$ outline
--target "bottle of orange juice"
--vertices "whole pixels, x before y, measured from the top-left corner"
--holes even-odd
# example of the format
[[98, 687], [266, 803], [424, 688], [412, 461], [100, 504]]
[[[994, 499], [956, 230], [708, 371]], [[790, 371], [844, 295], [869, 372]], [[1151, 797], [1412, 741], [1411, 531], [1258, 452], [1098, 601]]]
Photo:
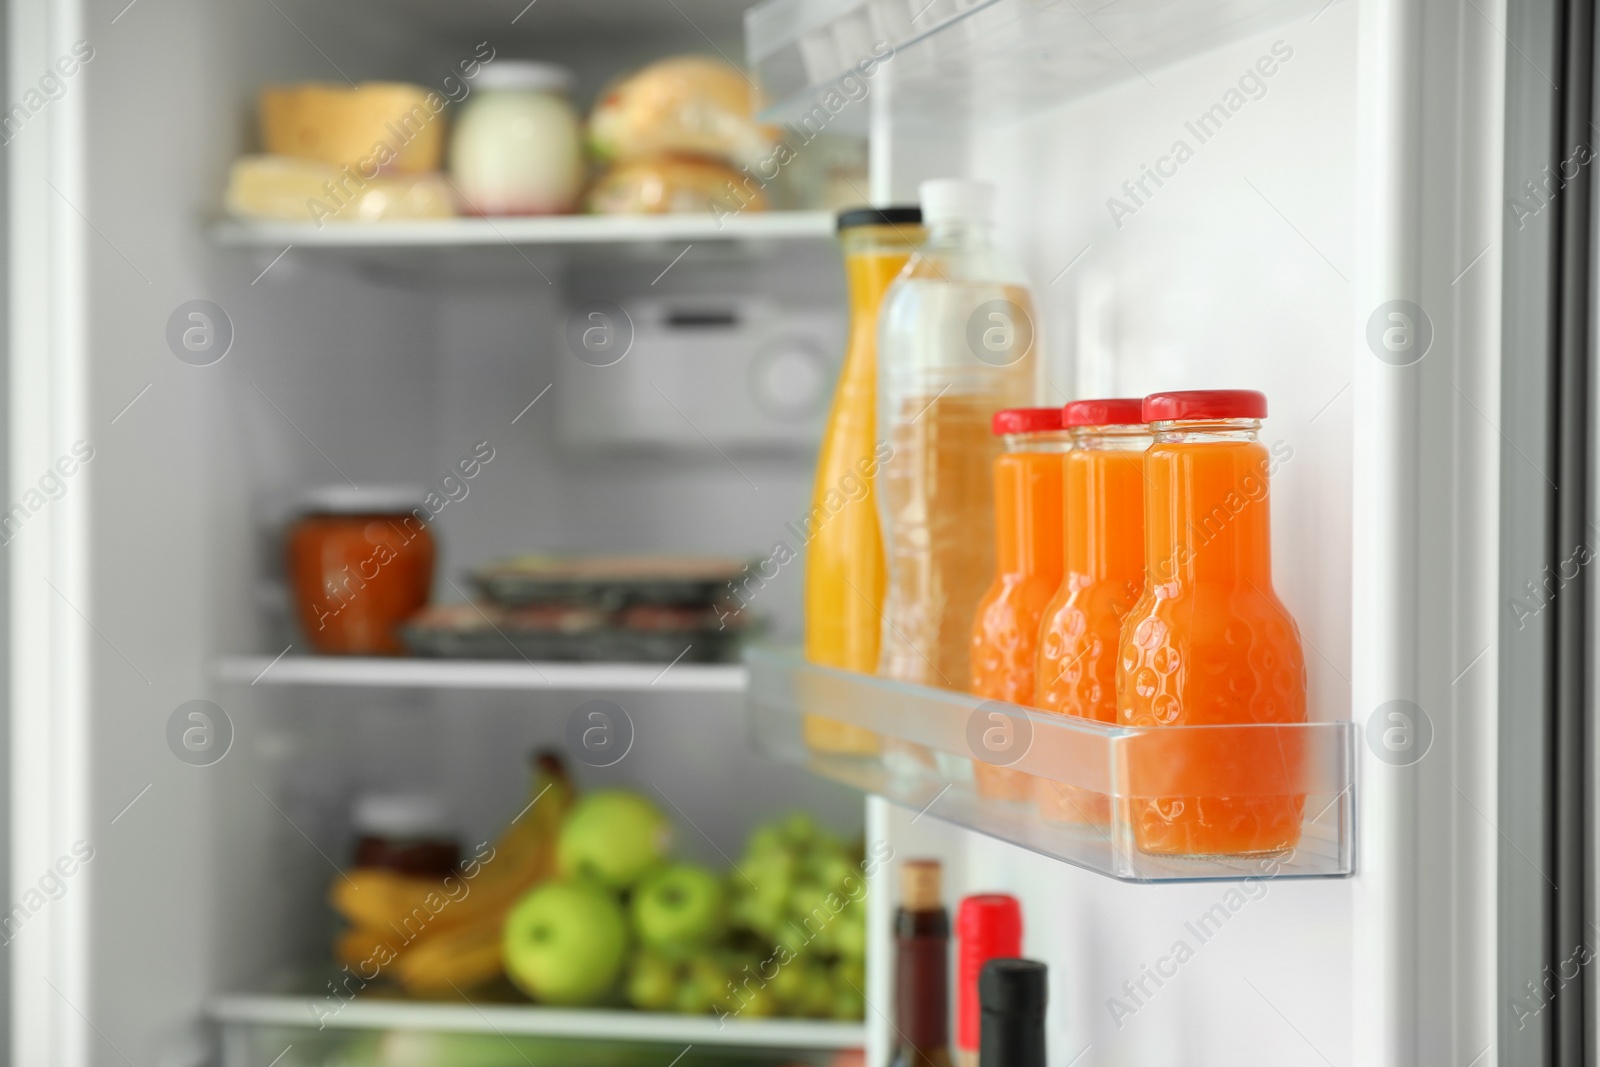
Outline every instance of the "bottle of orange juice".
[[[924, 236], [919, 207], [857, 208], [840, 213], [838, 224], [843, 249], [850, 310], [847, 348], [817, 463], [811, 511], [803, 524], [808, 539], [805, 578], [805, 653], [812, 663], [865, 673], [875, 672], [879, 655], [885, 572], [874, 484], [880, 461], [876, 428], [877, 329], [879, 307], [888, 288]], [[867, 754], [878, 752], [876, 734], [809, 714], [804, 719], [805, 742], [815, 751]]]
[[[1063, 427], [1060, 407], [1005, 409], [993, 415], [992, 432], [1002, 440], [1004, 449], [993, 465], [996, 575], [980, 602], [971, 628], [970, 691], [977, 696], [1028, 706], [1033, 701], [1037, 643], [1041, 617], [1060, 583], [1062, 570], [1062, 458], [1071, 441]], [[1033, 775], [979, 759], [972, 764], [979, 794], [1009, 801], [1027, 801], [1032, 795]]]
[[[1045, 614], [1039, 637], [1035, 707], [1113, 724], [1117, 719], [1116, 684], [1120, 626], [1144, 589], [1144, 454], [1151, 441], [1139, 398], [1078, 400], [1062, 408], [1062, 422], [1073, 437], [1073, 448], [1064, 458], [1064, 578]], [[1047, 779], [1033, 780], [1040, 814], [1054, 821], [1103, 825], [1109, 822], [1109, 797]]]
[[[1117, 690], [1122, 724], [1146, 727], [1306, 722], [1306, 674], [1298, 627], [1272, 589], [1268, 481], [1276, 460], [1256, 438], [1267, 407], [1264, 395], [1248, 389], [1159, 393], [1144, 398], [1142, 414], [1155, 436], [1145, 460], [1145, 590], [1121, 627]], [[1292, 737], [1270, 730], [1240, 738], [1229, 731], [1204, 731], [1161, 749], [1162, 776], [1194, 782], [1193, 795], [1136, 798], [1131, 804], [1132, 827], [1137, 847], [1148, 853], [1205, 856], [1227, 856], [1280, 851], [1298, 844], [1304, 795], [1273, 795], [1269, 789], [1231, 796], [1203, 788], [1224, 763], [1235, 773], [1258, 774], [1263, 784], [1295, 780], [1298, 755]], [[1141, 778], [1136, 746], [1131, 781]]]
[[1033, 405], [1039, 359], [1034, 308], [1024, 273], [995, 242], [993, 226], [994, 187], [985, 183], [942, 179], [921, 183], [920, 196], [930, 235], [886, 297], [880, 323], [879, 433], [889, 444], [878, 489], [888, 568], [880, 673], [898, 680], [962, 691], [969, 685], [970, 620], [994, 573], [992, 464], [1000, 450], [989, 425], [996, 411]]

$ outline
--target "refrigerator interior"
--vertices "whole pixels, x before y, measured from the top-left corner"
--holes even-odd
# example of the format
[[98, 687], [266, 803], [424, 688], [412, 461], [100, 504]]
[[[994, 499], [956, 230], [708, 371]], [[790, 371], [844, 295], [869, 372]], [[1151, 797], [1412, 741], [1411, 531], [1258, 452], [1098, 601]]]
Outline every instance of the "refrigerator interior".
[[[324, 960], [331, 921], [322, 897], [349, 838], [345, 811], [355, 791], [414, 784], [440, 786], [473, 841], [520, 806], [528, 748], [561, 740], [571, 708], [592, 696], [616, 700], [638, 728], [630, 760], [609, 771], [579, 767], [580, 780], [653, 788], [681, 813], [682, 852], [713, 863], [765, 816], [800, 805], [905, 857], [936, 854], [948, 862], [946, 895], [1005, 889], [1024, 901], [1027, 952], [1051, 965], [1050, 1065], [1361, 1063], [1363, 989], [1353, 946], [1396, 942], [1389, 883], [1354, 879], [1127, 886], [849, 791], [747, 751], [737, 693], [278, 686], [215, 678], [217, 656], [275, 657], [294, 639], [278, 574], [279, 529], [298, 493], [330, 482], [436, 484], [482, 441], [495, 457], [440, 517], [436, 600], [461, 600], [466, 567], [530, 548], [764, 555], [809, 505], [812, 455], [787, 440], [723, 453], [686, 433], [674, 448], [604, 450], [573, 438], [557, 410], [577, 368], [563, 345], [565, 324], [594, 300], [792, 307], [839, 353], [843, 289], [835, 247], [827, 238], [748, 246], [658, 245], [602, 252], [508, 247], [390, 252], [219, 248], [208, 236], [229, 163], [249, 142], [254, 90], [268, 80], [401, 78], [432, 85], [485, 39], [502, 55], [551, 59], [575, 68], [582, 103], [611, 75], [662, 53], [715, 49], [740, 60], [740, 0], [432, 4], [422, 0], [208, 5], [189, 0], [25, 7], [16, 51], [30, 60], [60, 41], [89, 40], [95, 55], [54, 106], [61, 141], [17, 139], [18, 173], [78, 176], [32, 195], [69, 252], [43, 265], [82, 333], [57, 342], [82, 355], [20, 383], [66, 437], [24, 436], [11, 465], [31, 480], [80, 437], [94, 448], [80, 478], [17, 542], [18, 604], [52, 603], [50, 624], [15, 647], [72, 667], [49, 702], [66, 713], [24, 726], [13, 784], [18, 885], [82, 839], [95, 857], [12, 946], [17, 1047], [62, 1049], [65, 1063], [202, 1063], [215, 1045], [204, 1002]], [[1274, 483], [1274, 582], [1305, 638], [1313, 719], [1367, 718], [1356, 604], [1368, 585], [1354, 494], [1370, 368], [1355, 366], [1376, 261], [1362, 160], [1370, 4], [1339, 2], [1200, 55], [1138, 73], [1059, 105], [941, 125], [870, 93], [874, 200], [905, 201], [922, 178], [962, 173], [998, 183], [1001, 237], [1030, 267], [1049, 363], [1047, 401], [1175, 388], [1258, 387], [1272, 400], [1262, 439], [1293, 449]], [[868, 1060], [885, 1063], [892, 1041], [889, 921], [896, 889], [892, 868], [877, 875], [869, 899]], [[175, 707], [197, 697], [217, 701], [234, 724], [229, 756], [205, 769], [174, 760], [164, 732]], [[232, 350], [207, 368], [180, 363], [163, 339], [173, 309], [194, 298], [215, 301], [233, 322]], [[1426, 945], [1469, 931], [1448, 967], [1482, 968], [1484, 904], [1468, 891], [1416, 938]], [[799, 562], [759, 589], [777, 639], [799, 635]], [[1420, 1019], [1455, 1030], [1459, 993], [1419, 992]], [[1231, 92], [1245, 101], [1203, 141], [1189, 125]], [[1461, 865], [1491, 831], [1445, 818]], [[652, 387], [684, 404], [713, 386], [683, 378]], [[1161, 183], [1145, 178], [1178, 140], [1191, 149]], [[83, 561], [63, 571], [46, 546], [53, 532]], [[1378, 767], [1372, 796], [1409, 804]], [[1447, 638], [1463, 664], [1478, 643], [1452, 631]], [[1483, 757], [1462, 735], [1457, 766]], [[1276, 72], [1242, 81], [1268, 55]]]

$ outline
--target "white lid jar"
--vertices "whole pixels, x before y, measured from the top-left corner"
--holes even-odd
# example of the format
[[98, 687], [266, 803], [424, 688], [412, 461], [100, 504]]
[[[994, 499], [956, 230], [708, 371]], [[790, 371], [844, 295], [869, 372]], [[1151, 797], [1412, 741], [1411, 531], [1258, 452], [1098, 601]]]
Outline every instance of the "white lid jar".
[[501, 60], [486, 66], [472, 82], [475, 92], [467, 101], [453, 131], [450, 150], [450, 171], [465, 213], [483, 215], [529, 215], [565, 213], [575, 208], [584, 179], [578, 117], [566, 95], [572, 80], [566, 68], [544, 63]]

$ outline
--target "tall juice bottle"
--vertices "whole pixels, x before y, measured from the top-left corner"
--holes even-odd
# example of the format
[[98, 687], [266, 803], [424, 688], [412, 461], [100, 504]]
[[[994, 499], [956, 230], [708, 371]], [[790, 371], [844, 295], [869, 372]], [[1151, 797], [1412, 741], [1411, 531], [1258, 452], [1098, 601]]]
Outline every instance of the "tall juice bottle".
[[[1157, 393], [1145, 398], [1142, 412], [1155, 437], [1145, 459], [1146, 584], [1143, 595], [1122, 623], [1117, 687], [1123, 725], [1152, 727], [1306, 722], [1306, 674], [1298, 627], [1272, 589], [1268, 481], [1276, 459], [1256, 440], [1267, 399], [1253, 390]], [[1147, 853], [1227, 856], [1280, 851], [1298, 844], [1305, 797], [1287, 792], [1299, 774], [1300, 751], [1292, 736], [1276, 730], [1240, 738], [1231, 731], [1206, 731], [1151, 750], [1144, 768], [1135, 748], [1129, 779], [1157, 775], [1190, 783], [1182, 796], [1137, 797], [1130, 804], [1135, 844]], [[1235, 778], [1255, 776], [1260, 788], [1206, 788], [1224, 766]]]
[[[1116, 681], [1120, 626], [1144, 589], [1144, 454], [1152, 438], [1142, 419], [1140, 398], [1078, 400], [1062, 408], [1062, 423], [1073, 436], [1073, 447], [1064, 458], [1064, 563], [1062, 584], [1045, 612], [1039, 637], [1034, 706], [1044, 710], [1109, 723], [1117, 721]], [[1053, 821], [1104, 826], [1110, 821], [1107, 795], [1036, 777], [1035, 794], [1041, 815]]]
[[[1062, 569], [1062, 460], [1071, 438], [1062, 428], [1061, 408], [1004, 409], [993, 416], [992, 431], [1003, 443], [1004, 451], [993, 463], [996, 573], [975, 614], [971, 628], [970, 691], [977, 696], [1028, 706], [1033, 702], [1040, 618], [1060, 584]], [[1032, 797], [1034, 776], [1008, 767], [1016, 754], [1006, 751], [1003, 758], [973, 760], [975, 783], [980, 794], [995, 799], [1024, 802]]]
[[[924, 235], [917, 207], [857, 208], [840, 213], [838, 225], [843, 250], [850, 311], [847, 348], [817, 463], [811, 511], [805, 522], [808, 539], [805, 578], [805, 654], [812, 663], [865, 673], [875, 672], [879, 655], [885, 573], [879, 518], [873, 495], [879, 464], [876, 404], [878, 310], [885, 294]], [[808, 713], [804, 719], [804, 739], [812, 750], [873, 755], [878, 751], [877, 734]]]
[[929, 242], [915, 254], [885, 300], [880, 326], [879, 433], [889, 443], [878, 489], [888, 568], [880, 673], [895, 679], [961, 691], [968, 687], [971, 622], [994, 573], [992, 465], [1000, 446], [989, 430], [996, 411], [1033, 404], [1037, 373], [1036, 317], [1023, 272], [995, 245], [992, 233], [993, 186], [983, 183], [939, 179], [923, 183], [920, 190]]

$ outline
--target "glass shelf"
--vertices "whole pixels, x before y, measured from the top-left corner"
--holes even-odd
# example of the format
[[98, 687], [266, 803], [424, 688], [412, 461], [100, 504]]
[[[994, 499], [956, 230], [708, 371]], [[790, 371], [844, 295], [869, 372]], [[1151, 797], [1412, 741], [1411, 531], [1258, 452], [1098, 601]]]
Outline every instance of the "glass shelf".
[[1119, 0], [1084, 4], [1068, 0], [766, 0], [745, 12], [746, 59], [774, 103], [763, 115], [771, 122], [863, 126], [866, 108], [854, 105], [886, 82], [891, 85], [895, 119], [942, 121], [1008, 117], [1057, 104], [1122, 80], [1149, 78], [1158, 69], [1300, 17], [1314, 16], [1328, 0]]
[[[1353, 871], [1354, 723], [1342, 722], [1170, 727], [1120, 727], [808, 664], [797, 655], [763, 648], [748, 651], [747, 719], [754, 745], [762, 753], [926, 813], [1118, 880], [1142, 882], [1348, 876]], [[807, 732], [823, 719], [822, 730], [857, 727], [860, 755], [822, 753], [807, 747]], [[1202, 849], [1225, 855], [1187, 855]]]
[[[745, 1063], [774, 1067], [790, 1064], [823, 1064], [835, 1050], [863, 1047], [866, 1033], [861, 1023], [784, 1019], [719, 1021], [715, 1016], [665, 1015], [620, 1010], [559, 1008], [464, 1001], [429, 1002], [364, 998], [342, 1001], [330, 996], [241, 994], [214, 998], [207, 1013], [222, 1028], [223, 1067], [320, 1067], [332, 1063], [471, 1063], [479, 1067], [519, 1067], [526, 1063], [559, 1063], [567, 1067], [660, 1067], [674, 1061], [681, 1067], [720, 1067], [731, 1050]], [[707, 1051], [688, 1055], [685, 1046]]]

